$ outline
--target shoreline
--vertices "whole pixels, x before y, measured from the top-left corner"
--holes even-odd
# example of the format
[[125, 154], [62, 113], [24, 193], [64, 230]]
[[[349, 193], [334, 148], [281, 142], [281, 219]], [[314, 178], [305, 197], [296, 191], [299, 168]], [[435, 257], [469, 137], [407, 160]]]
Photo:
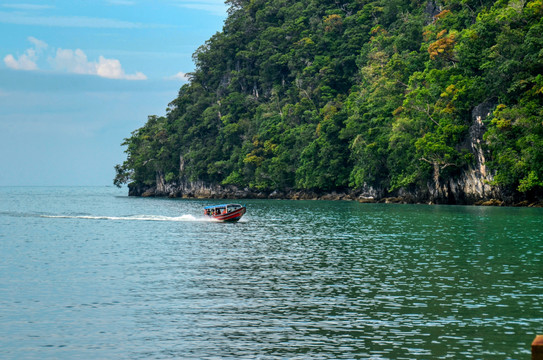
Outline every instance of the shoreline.
[[140, 197], [154, 197], [190, 199], [229, 199], [233, 200], [248, 199], [295, 200], [355, 201], [361, 203], [410, 204], [443, 205], [487, 206], [500, 207], [522, 207], [543, 208], [543, 200], [535, 199], [515, 199], [511, 197], [507, 199], [491, 197], [467, 197], [460, 201], [447, 201], [451, 198], [432, 198], [428, 192], [409, 192], [403, 191], [396, 194], [383, 194], [378, 191], [371, 189], [365, 191], [348, 189], [344, 191], [320, 192], [303, 190], [269, 191], [258, 190], [246, 188], [240, 189], [234, 186], [207, 185], [199, 184], [195, 187], [193, 184], [187, 185], [166, 184], [162, 186], [129, 186], [129, 196]]

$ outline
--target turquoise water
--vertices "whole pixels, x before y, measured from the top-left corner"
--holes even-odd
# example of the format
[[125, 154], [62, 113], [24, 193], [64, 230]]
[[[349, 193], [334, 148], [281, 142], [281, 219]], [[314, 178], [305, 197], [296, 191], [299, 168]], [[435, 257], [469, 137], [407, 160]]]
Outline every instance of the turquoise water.
[[0, 188], [0, 359], [307, 359], [529, 359], [531, 342], [537, 333], [543, 333], [543, 209], [374, 204], [314, 201], [246, 200], [248, 212], [237, 224], [213, 223], [202, 217], [202, 208], [214, 201], [128, 198], [125, 191], [112, 188]]

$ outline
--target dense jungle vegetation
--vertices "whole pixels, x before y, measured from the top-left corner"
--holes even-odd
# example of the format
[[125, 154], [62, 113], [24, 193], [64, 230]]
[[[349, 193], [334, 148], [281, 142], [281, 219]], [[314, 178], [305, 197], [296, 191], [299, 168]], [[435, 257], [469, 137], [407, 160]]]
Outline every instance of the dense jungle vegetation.
[[153, 185], [159, 175], [168, 182], [199, 181], [215, 184], [230, 184], [257, 189], [300, 189], [323, 191], [368, 186], [389, 190], [424, 185], [433, 180], [453, 177], [475, 160], [464, 145], [472, 119], [471, 110], [484, 102], [492, 104], [493, 112], [485, 121], [484, 143], [488, 166], [495, 172], [494, 183], [520, 193], [539, 192], [543, 186], [543, 0], [330, 0], [228, 0], [229, 10], [222, 32], [218, 32], [194, 53], [195, 70], [163, 116], [149, 116], [147, 123], [125, 140], [127, 160], [116, 168], [115, 184], [131, 183]]

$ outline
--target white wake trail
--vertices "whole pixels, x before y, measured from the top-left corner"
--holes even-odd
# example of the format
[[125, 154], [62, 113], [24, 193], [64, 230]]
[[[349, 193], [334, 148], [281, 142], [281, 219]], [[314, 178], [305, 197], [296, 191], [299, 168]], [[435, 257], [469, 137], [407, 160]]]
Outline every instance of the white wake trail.
[[178, 217], [163, 216], [161, 215], [144, 215], [122, 216], [104, 216], [82, 215], [41, 215], [41, 217], [46, 218], [75, 219], [100, 220], [134, 221], [160, 221], [183, 222], [210, 221], [206, 218], [196, 218], [194, 215], [186, 214]]

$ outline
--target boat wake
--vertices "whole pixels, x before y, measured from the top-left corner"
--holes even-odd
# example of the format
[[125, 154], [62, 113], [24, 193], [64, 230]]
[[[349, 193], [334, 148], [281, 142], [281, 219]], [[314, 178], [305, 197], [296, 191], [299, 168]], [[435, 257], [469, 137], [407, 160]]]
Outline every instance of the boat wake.
[[158, 215], [144, 215], [122, 216], [104, 216], [82, 215], [42, 215], [39, 217], [46, 218], [71, 219], [101, 220], [131, 221], [158, 221], [181, 222], [187, 222], [210, 221], [206, 218], [198, 218], [192, 215], [187, 215], [177, 217], [173, 217]]

